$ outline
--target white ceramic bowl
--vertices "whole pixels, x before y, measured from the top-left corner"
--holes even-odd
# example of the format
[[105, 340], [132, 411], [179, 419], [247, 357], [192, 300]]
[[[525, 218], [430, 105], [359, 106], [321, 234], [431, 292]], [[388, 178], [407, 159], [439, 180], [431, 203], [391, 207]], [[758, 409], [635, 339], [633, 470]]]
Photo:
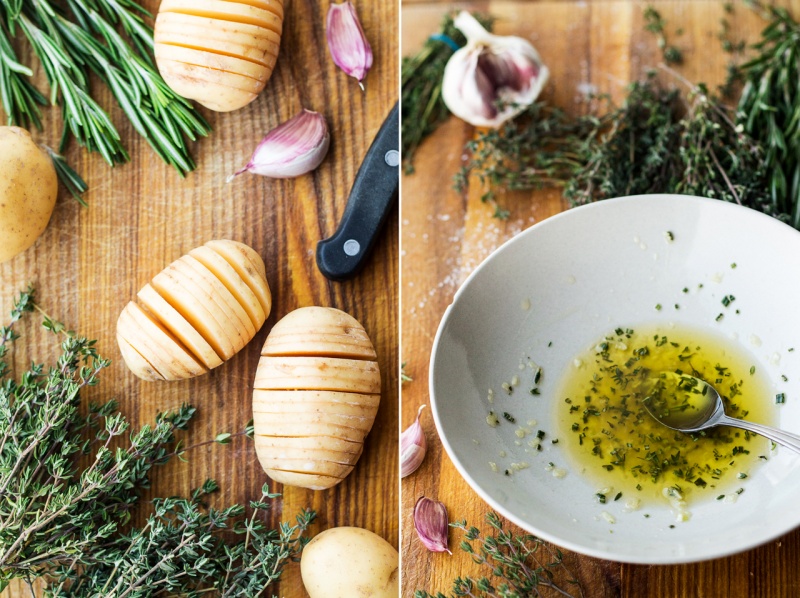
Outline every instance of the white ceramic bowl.
[[[745, 491], [733, 505], [713, 500], [693, 504], [691, 521], [670, 526], [669, 506], [643, 508], [653, 514], [648, 520], [640, 513], [623, 513], [623, 501], [599, 506], [593, 496], [598, 483], [571, 471], [559, 480], [544, 468], [549, 461], [565, 464], [564, 448], [544, 441], [544, 451], [532, 455], [516, 444], [512, 426], [502, 423], [494, 429], [486, 424], [488, 388], [498, 389], [516, 373], [522, 356], [527, 354], [543, 368], [540, 397], [521, 399], [514, 415], [519, 419], [534, 419], [547, 432], [556, 428], [556, 390], [574, 358], [616, 327], [675, 322], [718, 331], [740, 346], [770, 381], [768, 401], [774, 404], [774, 392], [786, 392], [786, 403], [776, 407], [775, 424], [800, 434], [800, 232], [758, 212], [716, 200], [669, 195], [652, 195], [608, 200], [567, 211], [535, 225], [499, 248], [470, 275], [445, 313], [433, 347], [430, 374], [431, 403], [436, 425], [445, 449], [465, 480], [493, 509], [526, 530], [566, 548], [600, 558], [635, 563], [680, 563], [719, 557], [754, 547], [800, 526], [800, 457], [781, 448], [746, 480]], [[734, 294], [740, 314], [715, 322], [726, 294]], [[531, 467], [507, 477], [502, 472], [509, 462], [529, 462]], [[683, 287], [704, 283], [703, 292], [682, 293]], [[604, 510], [617, 519], [612, 525], [599, 514]], [[665, 231], [673, 232], [674, 242], [667, 242]], [[489, 462], [496, 462], [500, 472], [492, 471]], [[653, 309], [660, 302], [666, 309]]]

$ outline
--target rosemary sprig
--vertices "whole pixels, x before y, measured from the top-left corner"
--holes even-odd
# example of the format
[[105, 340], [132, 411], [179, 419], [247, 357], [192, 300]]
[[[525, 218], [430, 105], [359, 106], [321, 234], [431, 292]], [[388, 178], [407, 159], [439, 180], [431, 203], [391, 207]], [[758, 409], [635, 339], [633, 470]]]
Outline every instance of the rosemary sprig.
[[[403, 58], [401, 71], [402, 137], [402, 154], [406, 173], [413, 173], [413, 157], [420, 143], [451, 115], [443, 101], [441, 95], [442, 79], [445, 67], [449, 59], [455, 51], [451, 44], [459, 48], [466, 43], [466, 39], [453, 23], [455, 13], [448, 13], [443, 19], [439, 32], [431, 37], [417, 54]], [[490, 31], [494, 20], [485, 16], [473, 13], [482, 25]]]
[[[16, 380], [10, 379], [6, 357], [10, 343], [20, 338], [15, 328], [22, 315], [37, 308], [31, 289], [17, 299], [8, 325], [0, 327], [0, 549], [0, 592], [13, 579], [44, 580], [46, 596], [86, 598], [102, 596], [137, 598], [165, 595], [261, 596], [280, 575], [285, 564], [299, 553], [307, 540], [302, 535], [315, 516], [311, 511], [300, 512], [294, 525], [283, 523], [278, 530], [268, 528], [264, 516], [275, 496], [265, 484], [260, 499], [251, 502], [249, 516], [240, 504], [217, 510], [204, 504], [205, 496], [217, 489], [216, 482], [208, 481], [189, 498], [156, 499], [145, 527], [124, 531], [139, 500], [139, 491], [147, 486], [152, 468], [188, 451], [175, 432], [186, 429], [196, 410], [186, 404], [173, 413], [157, 415], [155, 424], [133, 431], [114, 400], [82, 409], [80, 396], [87, 387], [98, 384], [98, 374], [110, 363], [97, 354], [94, 341], [81, 338], [45, 315], [45, 324], [49, 331], [62, 335], [61, 356], [50, 369], [35, 363]], [[226, 445], [232, 436], [226, 433], [197, 446], [214, 442]]]
[[[68, 11], [51, 0], [0, 0], [0, 16], [3, 22], [2, 33], [22, 32], [41, 61], [51, 89], [50, 102], [61, 106], [65, 125], [60, 152], [71, 133], [82, 146], [100, 153], [110, 165], [127, 162], [129, 158], [115, 126], [107, 114], [91, 96], [87, 70], [96, 73], [108, 86], [138, 133], [143, 136], [162, 159], [172, 165], [182, 176], [196, 167], [187, 149], [187, 141], [209, 134], [209, 125], [188, 101], [172, 92], [158, 73], [152, 60], [153, 32], [141, 16], [149, 14], [133, 0], [67, 0]], [[31, 70], [20, 64], [13, 52], [9, 36], [0, 36], [0, 60], [13, 75], [0, 85], [0, 98], [12, 124], [39, 124], [38, 105], [42, 97], [27, 78]]]
[[756, 56], [736, 69], [736, 74], [744, 83], [737, 110], [737, 122], [744, 127], [745, 132], [761, 143], [764, 149], [763, 161], [768, 173], [767, 186], [770, 196], [770, 208], [773, 212], [787, 214], [789, 223], [796, 228], [800, 228], [800, 83], [797, 76], [800, 71], [800, 26], [785, 9], [776, 7], [765, 7], [758, 3], [752, 3], [754, 8], [767, 14], [770, 21], [762, 33], [760, 41], [753, 46]]
[[[583, 593], [581, 586], [565, 566], [560, 550], [554, 550], [540, 539], [532, 534], [515, 535], [505, 530], [499, 517], [491, 512], [486, 515], [486, 520], [492, 531], [484, 537], [477, 527], [467, 527], [465, 521], [449, 524], [454, 528], [463, 530], [465, 540], [460, 543], [461, 550], [471, 555], [475, 563], [488, 567], [492, 577], [458, 577], [453, 582], [449, 597], [467, 596], [485, 598], [527, 598], [547, 596], [582, 597]], [[448, 598], [443, 592], [431, 594], [423, 590], [417, 590], [414, 598]]]

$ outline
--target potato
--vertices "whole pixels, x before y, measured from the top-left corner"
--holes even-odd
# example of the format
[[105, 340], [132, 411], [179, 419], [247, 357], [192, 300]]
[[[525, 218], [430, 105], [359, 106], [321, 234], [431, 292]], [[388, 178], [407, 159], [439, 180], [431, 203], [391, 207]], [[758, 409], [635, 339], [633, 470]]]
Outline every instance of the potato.
[[129, 302], [117, 321], [117, 339], [124, 360], [133, 373], [144, 380], [179, 380], [204, 374], [232, 357], [252, 339], [268, 317], [271, 307], [271, 298], [264, 265], [259, 255], [248, 246], [234, 241], [215, 240], [191, 251], [165, 268], [137, 293], [139, 303]]
[[0, 126], [0, 263], [7, 261], [30, 247], [44, 231], [49, 221], [56, 202], [58, 182], [55, 169], [49, 156], [35, 144], [27, 130], [16, 127]]
[[381, 381], [374, 348], [362, 325], [349, 315], [333, 308], [307, 307], [292, 311], [274, 326], [263, 346], [254, 384], [253, 415], [256, 451], [261, 465], [272, 479], [283, 484], [318, 490], [332, 487], [349, 475], [361, 455], [364, 439], [373, 425], [380, 401]]
[[252, 0], [245, 2], [226, 0], [163, 0], [155, 24], [155, 56], [160, 73], [168, 85], [178, 94], [197, 101], [210, 109], [223, 112], [235, 110], [252, 102], [264, 88], [272, 73], [278, 56], [284, 14], [283, 3], [278, 0]]
[[339, 527], [326, 530], [315, 536], [303, 550], [301, 558], [301, 574], [303, 583], [310, 598], [397, 598], [399, 594], [398, 572], [399, 568], [399, 556], [397, 551], [381, 537], [367, 530], [356, 527]]

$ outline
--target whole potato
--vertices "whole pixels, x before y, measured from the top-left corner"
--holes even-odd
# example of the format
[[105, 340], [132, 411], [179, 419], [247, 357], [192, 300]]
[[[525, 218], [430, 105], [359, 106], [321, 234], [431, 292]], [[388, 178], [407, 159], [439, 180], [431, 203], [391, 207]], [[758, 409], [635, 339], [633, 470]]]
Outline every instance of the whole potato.
[[55, 169], [50, 158], [33, 140], [27, 130], [16, 127], [0, 126], [0, 263], [7, 261], [31, 246], [44, 231], [49, 221], [56, 202], [58, 181]]
[[399, 556], [397, 551], [381, 537], [365, 529], [354, 527], [339, 527], [326, 530], [314, 537], [304, 549], [301, 558], [301, 574], [303, 583], [310, 598], [397, 598], [399, 594]]

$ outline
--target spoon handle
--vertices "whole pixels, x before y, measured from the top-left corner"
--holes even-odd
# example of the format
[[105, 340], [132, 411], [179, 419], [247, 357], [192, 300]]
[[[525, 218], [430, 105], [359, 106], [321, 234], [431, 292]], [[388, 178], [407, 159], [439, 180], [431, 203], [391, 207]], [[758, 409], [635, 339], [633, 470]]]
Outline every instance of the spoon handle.
[[721, 425], [726, 425], [741, 428], [758, 434], [800, 453], [800, 435], [793, 434], [779, 429], [731, 417], [726, 416], [718, 422]]

